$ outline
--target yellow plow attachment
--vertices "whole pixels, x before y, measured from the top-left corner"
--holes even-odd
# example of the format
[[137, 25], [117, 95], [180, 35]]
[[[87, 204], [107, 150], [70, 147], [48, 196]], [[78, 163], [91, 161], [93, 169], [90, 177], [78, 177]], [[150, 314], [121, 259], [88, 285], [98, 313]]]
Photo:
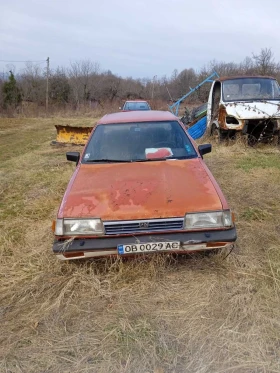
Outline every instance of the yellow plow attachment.
[[94, 127], [81, 127], [77, 126], [77, 127], [73, 126], [55, 125], [57, 133], [56, 141], [53, 142], [53, 144], [60, 144], [85, 145], [93, 128]]

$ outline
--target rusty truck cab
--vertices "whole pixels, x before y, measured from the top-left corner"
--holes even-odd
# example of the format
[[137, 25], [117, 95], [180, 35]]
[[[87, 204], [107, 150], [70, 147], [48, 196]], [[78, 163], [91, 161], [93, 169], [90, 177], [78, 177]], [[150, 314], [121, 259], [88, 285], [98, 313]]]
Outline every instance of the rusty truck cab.
[[233, 139], [239, 136], [247, 138], [249, 144], [254, 144], [258, 142], [270, 142], [275, 141], [279, 144], [280, 116], [280, 100], [279, 85], [275, 78], [267, 76], [239, 76], [220, 78], [214, 81], [211, 88], [208, 102], [207, 117], [207, 126], [208, 132], [218, 143], [229, 138]]

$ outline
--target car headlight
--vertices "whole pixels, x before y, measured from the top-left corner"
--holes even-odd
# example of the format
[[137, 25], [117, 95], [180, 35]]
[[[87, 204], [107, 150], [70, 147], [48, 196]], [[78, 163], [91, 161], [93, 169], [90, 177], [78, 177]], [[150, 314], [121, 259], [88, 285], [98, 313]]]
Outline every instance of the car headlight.
[[104, 235], [104, 227], [101, 219], [57, 219], [56, 224], [55, 231], [55, 235], [67, 235], [71, 236], [80, 235]]
[[233, 224], [232, 215], [230, 210], [223, 210], [225, 211], [205, 212], [193, 213], [189, 213], [185, 215], [185, 229], [194, 229], [215, 228], [220, 228], [231, 227]]

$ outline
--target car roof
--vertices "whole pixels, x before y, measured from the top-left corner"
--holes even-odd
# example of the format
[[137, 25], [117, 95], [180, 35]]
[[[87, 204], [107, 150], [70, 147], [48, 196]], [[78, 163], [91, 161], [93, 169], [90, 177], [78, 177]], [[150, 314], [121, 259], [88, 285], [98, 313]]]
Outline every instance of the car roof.
[[137, 102], [143, 102], [147, 103], [147, 101], [145, 100], [138, 99], [136, 100], [127, 100], [124, 102], [130, 102], [128, 103], [132, 102], [130, 103]]
[[126, 123], [135, 122], [139, 122], [162, 121], [178, 121], [178, 117], [177, 117], [170, 112], [166, 111], [156, 111], [150, 110], [148, 111], [139, 111], [119, 112], [105, 115], [98, 121], [97, 125], [100, 124]]

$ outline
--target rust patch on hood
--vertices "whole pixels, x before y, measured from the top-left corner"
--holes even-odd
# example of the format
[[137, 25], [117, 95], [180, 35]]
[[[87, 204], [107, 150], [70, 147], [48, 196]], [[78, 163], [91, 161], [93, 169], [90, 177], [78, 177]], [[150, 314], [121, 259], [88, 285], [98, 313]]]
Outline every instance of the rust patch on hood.
[[107, 164], [99, 164], [81, 165], [72, 186], [65, 196], [63, 205], [59, 212], [59, 217], [100, 217], [104, 220], [124, 220], [150, 218], [181, 217], [187, 212], [211, 210], [218, 210], [222, 208], [219, 196], [201, 160], [197, 158], [183, 161], [172, 160], [141, 163]]

